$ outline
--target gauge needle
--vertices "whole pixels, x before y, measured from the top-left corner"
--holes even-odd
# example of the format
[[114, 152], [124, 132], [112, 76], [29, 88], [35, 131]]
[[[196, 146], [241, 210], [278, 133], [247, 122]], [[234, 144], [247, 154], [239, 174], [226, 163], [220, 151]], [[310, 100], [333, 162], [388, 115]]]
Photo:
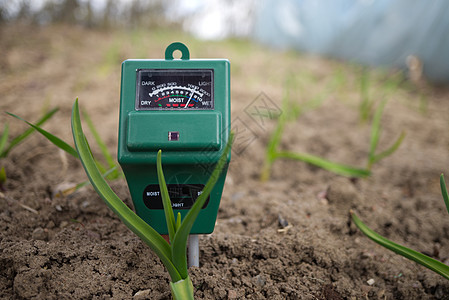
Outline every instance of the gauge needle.
[[189, 103], [193, 96], [194, 92], [193, 90], [192, 93], [186, 104], [184, 108], [187, 108]]

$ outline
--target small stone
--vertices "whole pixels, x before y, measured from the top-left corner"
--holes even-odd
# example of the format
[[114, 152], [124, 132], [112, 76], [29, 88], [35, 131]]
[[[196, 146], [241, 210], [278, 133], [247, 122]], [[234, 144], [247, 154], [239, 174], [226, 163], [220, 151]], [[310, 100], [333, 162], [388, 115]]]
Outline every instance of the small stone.
[[39, 227], [35, 229], [32, 234], [32, 238], [35, 240], [46, 240], [48, 235], [46, 231], [43, 228]]
[[284, 218], [283, 217], [281, 214], [278, 214], [278, 222], [281, 228], [285, 228], [289, 225], [288, 221]]
[[228, 299], [237, 299], [239, 298], [238, 293], [234, 290], [229, 290], [228, 293]]
[[52, 188], [52, 197], [63, 197], [68, 195], [76, 191], [76, 183], [68, 182], [64, 182], [62, 183], [61, 183]]
[[55, 227], [55, 223], [53, 221], [49, 221], [47, 225], [46, 224], [46, 228], [51, 229], [53, 229]]
[[151, 289], [146, 289], [148, 290], [143, 290], [136, 292], [134, 296], [133, 295], [133, 299], [148, 299], [150, 297]]
[[263, 287], [265, 285], [266, 281], [264, 277], [259, 274], [260, 275], [258, 275], [253, 278], [256, 285], [260, 287]]
[[62, 211], [62, 207], [60, 205], [56, 205], [55, 208], [57, 211]]
[[370, 278], [367, 282], [368, 285], [372, 286], [375, 282], [375, 280], [371, 278], [371, 280]]

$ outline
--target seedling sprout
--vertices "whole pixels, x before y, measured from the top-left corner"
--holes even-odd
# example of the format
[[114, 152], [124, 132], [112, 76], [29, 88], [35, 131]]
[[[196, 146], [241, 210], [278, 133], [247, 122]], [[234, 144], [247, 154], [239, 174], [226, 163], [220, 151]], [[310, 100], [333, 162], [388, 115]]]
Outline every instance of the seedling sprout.
[[[361, 221], [355, 213], [355, 212], [351, 210], [350, 213], [353, 221], [358, 228], [369, 238], [375, 242], [388, 249], [396, 253], [416, 262], [437, 273], [445, 278], [449, 280], [449, 266], [442, 263], [436, 260], [416, 251], [411, 249], [395, 243], [384, 237], [380, 235], [371, 229]], [[449, 214], [449, 198], [446, 187], [443, 174], [441, 174], [440, 179], [440, 184], [443, 197], [448, 212]]]
[[[35, 128], [30, 128], [24, 131], [24, 132], [13, 139], [8, 143], [9, 135], [9, 125], [6, 123], [4, 126], [3, 131], [0, 137], [0, 159], [7, 157], [11, 150], [28, 137], [34, 132]], [[43, 115], [36, 123], [37, 126], [41, 126], [53, 116], [58, 110], [58, 108], [56, 108]], [[1, 166], [0, 171], [0, 189], [7, 180], [7, 175], [4, 166]]]
[[370, 149], [368, 157], [367, 169], [371, 171], [372, 165], [389, 156], [395, 152], [398, 149], [405, 137], [405, 132], [403, 131], [395, 142], [388, 148], [380, 153], [376, 154], [376, 151], [380, 137], [381, 131], [381, 121], [383, 113], [387, 100], [383, 100], [379, 105], [376, 111], [372, 121], [371, 130]]
[[88, 145], [82, 129], [78, 105], [78, 101], [76, 101], [72, 110], [72, 131], [76, 149], [80, 159], [92, 185], [97, 192], [104, 201], [118, 216], [123, 221], [127, 227], [142, 239], [159, 257], [169, 273], [171, 278], [170, 286], [175, 300], [193, 299], [193, 286], [187, 271], [187, 260], [186, 255], [187, 239], [191, 229], [201, 209], [208, 197], [219, 177], [221, 172], [227, 161], [227, 156], [230, 151], [233, 138], [233, 133], [230, 137], [225, 149], [201, 194], [197, 199], [182, 221], [179, 213], [175, 219], [168, 193], [162, 168], [162, 153], [159, 149], [157, 156], [157, 169], [158, 177], [169, 234], [170, 244], [155, 230], [144, 221], [122, 202], [109, 186], [99, 171]]
[[[264, 181], [268, 180], [271, 172], [271, 166], [277, 158], [284, 158], [302, 161], [341, 175], [355, 177], [365, 177], [370, 175], [370, 171], [365, 169], [350, 166], [330, 161], [321, 157], [305, 153], [284, 151], [278, 149], [281, 141], [284, 129], [289, 119], [293, 119], [289, 115], [289, 108], [290, 104], [289, 89], [286, 87], [282, 103], [282, 109], [284, 113], [279, 116], [277, 122], [276, 127], [271, 136], [267, 147], [264, 165], [261, 174], [261, 180]], [[303, 111], [299, 107], [296, 114], [296, 118]], [[310, 107], [314, 108], [315, 104]]]
[[366, 67], [364, 67], [361, 72], [360, 79], [360, 98], [361, 96], [360, 103], [360, 120], [363, 122], [367, 122], [370, 116], [372, 109], [374, 106], [374, 102], [371, 98], [369, 93], [370, 87], [370, 74]]
[[[372, 121], [371, 128], [370, 148], [369, 150], [366, 168], [360, 168], [334, 162], [318, 156], [306, 153], [279, 150], [279, 146], [282, 139], [282, 135], [286, 125], [291, 120], [296, 120], [305, 110], [304, 108], [316, 108], [316, 99], [306, 103], [303, 109], [301, 106], [291, 109], [292, 105], [289, 95], [289, 89], [292, 84], [288, 80], [282, 103], [282, 109], [283, 113], [277, 118], [277, 123], [268, 143], [263, 168], [261, 174], [261, 180], [265, 181], [269, 179], [272, 165], [277, 158], [284, 158], [302, 161], [340, 175], [351, 177], [366, 177], [371, 175], [372, 165], [393, 154], [400, 146], [405, 137], [405, 132], [402, 132], [396, 141], [388, 148], [380, 153], [376, 153], [381, 133], [381, 121], [387, 100], [382, 100], [376, 110]], [[374, 104], [371, 102], [365, 105], [370, 107]], [[369, 79], [363, 79], [362, 82], [366, 81]], [[391, 89], [389, 86], [385, 89]], [[366, 86], [363, 83], [362, 87]]]
[[[108, 166], [104, 166], [99, 160], [95, 160], [98, 168], [101, 172], [103, 177], [112, 180], [116, 179], [122, 176], [122, 173], [117, 169], [118, 165], [113, 161], [112, 156], [97, 131], [92, 121], [87, 113], [83, 113], [89, 128], [89, 129], [94, 137], [97, 145], [101, 152], [105, 161], [107, 162]], [[41, 126], [49, 117], [42, 122], [42, 119], [35, 124], [31, 123], [16, 115], [8, 112], [8, 114], [24, 122], [31, 127], [24, 133], [30, 134], [35, 130], [38, 132], [57, 147], [77, 159], [79, 158], [78, 154], [75, 148], [74, 148], [66, 142], [49, 132], [43, 129]], [[57, 191], [57, 196], [66, 196], [76, 191], [85, 186], [89, 185], [90, 181], [85, 181], [75, 185], [72, 187], [62, 191]], [[56, 108], [49, 113], [51, 117], [57, 110]], [[1, 177], [3, 171], [0, 171], [0, 179]], [[11, 144], [15, 141], [14, 139]]]

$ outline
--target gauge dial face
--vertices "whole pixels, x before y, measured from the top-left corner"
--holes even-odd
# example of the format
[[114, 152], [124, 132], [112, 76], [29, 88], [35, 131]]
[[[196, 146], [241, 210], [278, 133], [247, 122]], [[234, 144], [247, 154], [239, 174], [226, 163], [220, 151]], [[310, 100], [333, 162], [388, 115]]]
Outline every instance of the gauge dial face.
[[210, 110], [214, 109], [213, 84], [213, 69], [141, 69], [137, 71], [137, 81], [136, 110]]

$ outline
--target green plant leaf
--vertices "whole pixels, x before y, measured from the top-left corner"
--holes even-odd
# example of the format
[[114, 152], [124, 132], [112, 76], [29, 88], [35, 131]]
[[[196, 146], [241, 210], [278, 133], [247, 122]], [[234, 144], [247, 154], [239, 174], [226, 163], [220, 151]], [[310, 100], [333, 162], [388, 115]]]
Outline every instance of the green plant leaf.
[[65, 151], [69, 154], [76, 158], [78, 158], [78, 154], [76, 150], [65, 142], [59, 138], [50, 133], [36, 125], [33, 124], [12, 113], [7, 113], [10, 115], [18, 119], [23, 121], [33, 128], [35, 130], [42, 134], [45, 137], [52, 143], [58, 147], [59, 148]]
[[[304, 103], [299, 105], [290, 100], [290, 90], [296, 86], [293, 76], [286, 78], [282, 103], [282, 111], [277, 118], [278, 121], [274, 130], [270, 137], [266, 150], [265, 157], [260, 177], [261, 182], [269, 179], [272, 165], [279, 156], [278, 149], [281, 142], [284, 129], [288, 121], [294, 121], [302, 114], [307, 111], [312, 110], [320, 106], [325, 99], [328, 93], [327, 89], [332, 88], [332, 84], [328, 84], [328, 88]], [[305, 93], [308, 85], [307, 84], [301, 85], [301, 94]], [[310, 76], [308, 80], [309, 81], [314, 78]]]
[[176, 222], [175, 220], [171, 202], [162, 168], [161, 159], [161, 150], [159, 150], [157, 154], [157, 170], [159, 187], [160, 187], [162, 201], [168, 230], [169, 234], [169, 239], [172, 244], [175, 235], [176, 229]]
[[[107, 167], [104, 166], [101, 162], [94, 158], [96, 165], [100, 172], [101, 173], [103, 174], [107, 172]], [[90, 152], [92, 157], [93, 157], [93, 153], [89, 143], [86, 137], [87, 136], [84, 136], [85, 140]]]
[[284, 151], [276, 154], [276, 157], [292, 159], [302, 161], [319, 167], [324, 169], [344, 176], [357, 177], [366, 177], [371, 174], [370, 170], [357, 168], [350, 166], [342, 164], [329, 161], [320, 157], [304, 153], [292, 152], [288, 152]]
[[375, 155], [372, 160], [371, 165], [393, 154], [399, 147], [402, 143], [406, 135], [407, 134], [403, 131], [401, 134], [392, 146], [384, 151], [380, 153]]
[[449, 197], [446, 186], [443, 173], [442, 175], [441, 173], [440, 180], [440, 185], [442, 193], [443, 198], [448, 212], [449, 214]]
[[276, 128], [271, 136], [267, 146], [264, 163], [260, 177], [261, 181], [265, 181], [269, 179], [271, 171], [271, 167], [276, 157], [277, 152], [277, 148], [280, 142], [284, 128], [285, 120], [282, 114], [278, 120]]
[[281, 113], [278, 118], [278, 123], [277, 121], [276, 127], [271, 135], [266, 149], [265, 158], [260, 178], [261, 181], [266, 181], [269, 179], [271, 171], [271, 167], [276, 157], [277, 150], [281, 140], [285, 125], [289, 116], [284, 112], [289, 111], [288, 104], [289, 94], [289, 90], [286, 88], [284, 92], [284, 96], [282, 102], [282, 109], [284, 113]]
[[429, 257], [418, 252], [408, 248], [395, 243], [385, 238], [372, 230], [361, 221], [354, 212], [351, 212], [352, 219], [358, 228], [369, 238], [375, 242], [390, 250], [394, 252], [418, 263], [430, 269], [439, 274], [445, 278], [449, 280], [449, 266]]
[[171, 261], [171, 253], [169, 244], [164, 240], [160, 234], [139, 217], [127, 206], [122, 202], [109, 186], [98, 169], [88, 146], [82, 129], [78, 104], [78, 100], [76, 100], [72, 109], [72, 132], [75, 143], [80, 159], [92, 185], [96, 191], [108, 206], [116, 213], [126, 226], [143, 240], [156, 254], [159, 257], [169, 273], [173, 282], [177, 282], [183, 279]]
[[370, 149], [368, 157], [367, 169], [371, 170], [373, 164], [377, 162], [394, 153], [399, 147], [402, 143], [405, 137], [405, 132], [402, 132], [398, 139], [393, 143], [393, 145], [384, 151], [378, 154], [376, 152], [381, 132], [381, 121], [383, 113], [387, 101], [385, 98], [379, 105], [375, 113], [372, 123], [371, 128], [371, 132]]
[[373, 159], [374, 161], [375, 154], [378, 144], [380, 138], [381, 126], [381, 119], [383, 114], [384, 108], [388, 100], [384, 99], [379, 105], [374, 115], [371, 127], [371, 132], [370, 147], [369, 156], [368, 161], [369, 159], [369, 165], [372, 165]]
[[[33, 133], [35, 129], [34, 128], [30, 128], [26, 130], [21, 134], [15, 138], [10, 142], [8, 147], [2, 152], [0, 152], [0, 157], [6, 157], [11, 150], [17, 145], [25, 139], [31, 134]], [[55, 108], [44, 115], [41, 119], [37, 121], [35, 125], [37, 126], [41, 126], [42, 125], [54, 115], [58, 110], [58, 108]]]
[[9, 134], [9, 128], [8, 124], [5, 124], [4, 127], [2, 134], [0, 138], [0, 153], [2, 153], [5, 147], [8, 140]]
[[[83, 116], [96, 142], [96, 143], [100, 149], [101, 152], [108, 165], [109, 170], [110, 169], [117, 165], [112, 157], [112, 156], [103, 140], [101, 138], [92, 121], [90, 117], [87, 113], [83, 111]], [[117, 171], [112, 175], [112, 179], [118, 178], [121, 175]]]
[[6, 171], [4, 167], [1, 167], [0, 172], [0, 187], [5, 183], [6, 183], [7, 178]]
[[366, 122], [370, 116], [371, 110], [373, 106], [373, 102], [370, 98], [369, 92], [370, 82], [370, 74], [368, 68], [364, 67], [361, 72], [362, 72], [360, 76], [360, 94], [361, 98], [360, 107], [360, 118], [362, 122]]
[[172, 282], [171, 281], [170, 285], [174, 299], [175, 300], [193, 300], [193, 293], [194, 295], [193, 286], [189, 276], [185, 279], [174, 283]]
[[180, 228], [182, 219], [181, 214], [182, 213], [178, 212], [176, 220], [176, 228], [175, 232], [176, 231]]
[[180, 227], [175, 234], [175, 237], [172, 244], [172, 254], [173, 262], [183, 278], [187, 278], [187, 266], [186, 253], [188, 236], [195, 221], [200, 211], [216, 183], [223, 169], [227, 162], [227, 157], [230, 152], [232, 144], [235, 135], [231, 132], [228, 142], [211, 176], [205, 186], [202, 192], [184, 218]]

